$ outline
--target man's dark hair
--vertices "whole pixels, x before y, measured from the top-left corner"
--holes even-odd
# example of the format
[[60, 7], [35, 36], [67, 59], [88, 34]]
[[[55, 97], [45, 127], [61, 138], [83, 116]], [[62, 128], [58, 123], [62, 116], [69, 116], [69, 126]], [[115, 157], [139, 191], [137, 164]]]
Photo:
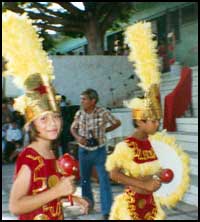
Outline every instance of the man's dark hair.
[[88, 88], [90, 89], [87, 89], [80, 94], [82, 95], [86, 95], [90, 100], [95, 99], [96, 103], [99, 101], [99, 97], [97, 91], [93, 90], [95, 89]]
[[62, 95], [61, 98], [64, 102], [66, 100], [66, 96], [64, 95]]
[[12, 118], [11, 119], [10, 123], [16, 123], [17, 125], [17, 123], [16, 119]]

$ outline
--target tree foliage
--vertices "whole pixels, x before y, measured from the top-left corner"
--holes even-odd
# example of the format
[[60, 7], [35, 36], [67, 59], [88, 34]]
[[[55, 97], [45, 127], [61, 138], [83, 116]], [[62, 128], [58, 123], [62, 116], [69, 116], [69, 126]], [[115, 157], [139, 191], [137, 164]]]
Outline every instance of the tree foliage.
[[18, 13], [22, 13], [27, 12], [28, 16], [35, 21], [34, 24], [37, 25], [39, 31], [44, 38], [50, 42], [50, 45], [47, 44], [47, 48], [52, 46], [53, 43], [51, 38], [47, 31], [50, 30], [60, 34], [69, 36], [74, 37], [80, 37], [85, 36], [88, 41], [88, 48], [89, 54], [103, 54], [104, 44], [104, 36], [107, 30], [112, 29], [120, 28], [120, 24], [128, 21], [129, 17], [134, 11], [134, 2], [83, 2], [85, 9], [83, 10], [79, 9], [69, 2], [3, 2], [2, 7], [2, 11], [8, 9]]

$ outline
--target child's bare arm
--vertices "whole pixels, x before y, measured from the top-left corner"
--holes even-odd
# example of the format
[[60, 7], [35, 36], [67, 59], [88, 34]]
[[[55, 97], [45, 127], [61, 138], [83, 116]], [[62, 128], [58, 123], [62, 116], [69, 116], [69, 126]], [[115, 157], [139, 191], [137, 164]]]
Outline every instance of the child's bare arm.
[[9, 203], [9, 208], [12, 213], [17, 215], [27, 213], [32, 211], [57, 198], [59, 198], [66, 195], [72, 194], [75, 190], [75, 188], [72, 181], [74, 177], [63, 178], [55, 186], [48, 190], [36, 195], [27, 195], [29, 187], [29, 183], [31, 176], [31, 172], [27, 165], [23, 165], [21, 168], [13, 185], [11, 191]]
[[116, 168], [111, 171], [110, 174], [111, 179], [112, 179], [117, 182], [125, 185], [135, 187], [139, 189], [143, 190], [147, 192], [153, 192], [160, 188], [161, 182], [158, 180], [154, 179], [151, 177], [146, 177], [144, 180], [140, 178], [140, 179], [127, 176], [120, 171], [121, 170]]

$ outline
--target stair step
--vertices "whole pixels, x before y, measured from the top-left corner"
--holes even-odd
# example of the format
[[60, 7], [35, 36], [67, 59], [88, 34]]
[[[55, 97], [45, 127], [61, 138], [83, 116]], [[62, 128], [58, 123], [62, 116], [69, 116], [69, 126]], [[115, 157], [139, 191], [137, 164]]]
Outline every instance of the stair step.
[[[169, 72], [165, 73], [162, 73], [161, 75], [161, 79], [165, 80], [169, 80], [170, 78], [170, 80], [173, 79], [178, 79], [181, 77], [178, 75], [173, 75]], [[198, 67], [191, 67], [192, 71], [192, 75], [194, 78], [198, 78]]]
[[183, 199], [183, 203], [184, 202], [191, 205], [198, 206], [198, 194], [196, 194], [186, 193]]
[[198, 143], [196, 142], [192, 142], [194, 143], [182, 141], [177, 140], [177, 143], [180, 144], [185, 151], [192, 151], [193, 152], [198, 151]]
[[[177, 131], [180, 132], [185, 132], [198, 133], [198, 118], [178, 118], [176, 119]], [[161, 120], [161, 126], [163, 126], [163, 120]]]
[[177, 131], [192, 132], [197, 133], [198, 131], [198, 118], [178, 118], [176, 119], [177, 127]]
[[[198, 175], [198, 164], [196, 165], [190, 165], [191, 174], [196, 175]], [[193, 161], [193, 159], [190, 160]]]
[[198, 186], [198, 175], [196, 175], [190, 174], [191, 184], [192, 185], [199, 187]]
[[177, 118], [177, 122], [179, 123], [183, 123], [192, 124], [190, 123], [194, 124], [198, 124], [198, 119], [196, 118]]
[[[160, 77], [162, 81], [166, 81], [177, 80], [177, 82], [180, 78], [180, 75], [171, 75], [171, 73], [162, 73]], [[198, 71], [194, 70], [192, 70], [192, 79], [194, 79], [198, 78]]]
[[[174, 90], [172, 89], [168, 89], [162, 90], [161, 88], [160, 92], [161, 96], [161, 101], [164, 101], [164, 98]], [[144, 92], [142, 90], [138, 89], [137, 88], [134, 92], [134, 97], [141, 96], [145, 95], [144, 94]], [[192, 91], [192, 98], [193, 98], [197, 97], [198, 99], [198, 86], [196, 89]]]
[[183, 199], [183, 203], [184, 202], [197, 206], [198, 206], [198, 186], [190, 185], [190, 187], [188, 191], [186, 193]]
[[[161, 93], [164, 91], [170, 91], [170, 92], [174, 90], [177, 84], [172, 83], [174, 84], [169, 84], [161, 85], [160, 89]], [[197, 90], [198, 92], [198, 82], [194, 82], [196, 83], [192, 84], [192, 91], [193, 91]]]
[[[164, 100], [162, 99], [173, 91], [171, 90], [164, 90], [162, 91], [161, 89], [160, 95], [161, 93], [161, 99]], [[197, 90], [193, 91], [192, 92], [192, 99], [194, 97], [198, 97], [198, 87]], [[141, 92], [139, 91], [135, 91], [134, 93], [136, 94], [133, 94], [137, 96], [137, 92], [139, 94], [142, 94], [142, 90]]]
[[190, 167], [191, 173], [189, 174], [193, 175], [198, 176], [198, 151], [196, 152], [190, 152], [186, 151], [186, 152], [190, 157]]
[[193, 194], [197, 194], [198, 192], [198, 187], [193, 185], [191, 185], [188, 191], [189, 193]]
[[198, 141], [198, 134], [196, 133], [197, 134], [182, 132], [169, 132], [169, 134], [175, 137], [177, 137], [175, 138], [179, 141], [191, 142]]

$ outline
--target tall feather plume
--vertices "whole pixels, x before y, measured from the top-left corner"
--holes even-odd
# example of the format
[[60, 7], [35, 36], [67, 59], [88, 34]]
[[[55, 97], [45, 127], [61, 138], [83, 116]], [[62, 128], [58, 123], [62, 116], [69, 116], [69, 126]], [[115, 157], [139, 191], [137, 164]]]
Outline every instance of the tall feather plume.
[[156, 49], [157, 43], [151, 39], [155, 36], [151, 33], [151, 23], [149, 22], [139, 22], [129, 27], [128, 27], [125, 33], [125, 37], [128, 44], [130, 48], [129, 61], [134, 63], [136, 75], [139, 77], [141, 82], [138, 85], [145, 91], [146, 91], [154, 84], [160, 84], [160, 77], [159, 66], [160, 66]]
[[24, 89], [24, 82], [28, 77], [30, 75], [37, 73], [42, 74], [42, 76], [46, 81], [50, 81], [54, 78], [53, 73], [53, 68], [52, 61], [48, 57], [47, 53], [42, 49], [42, 39], [38, 35], [35, 28], [32, 25], [32, 21], [25, 14], [19, 15], [10, 11], [6, 11], [2, 16], [2, 55], [7, 62], [6, 67], [7, 70], [2, 74], [6, 75], [11, 75], [14, 77], [14, 81], [17, 86]]

